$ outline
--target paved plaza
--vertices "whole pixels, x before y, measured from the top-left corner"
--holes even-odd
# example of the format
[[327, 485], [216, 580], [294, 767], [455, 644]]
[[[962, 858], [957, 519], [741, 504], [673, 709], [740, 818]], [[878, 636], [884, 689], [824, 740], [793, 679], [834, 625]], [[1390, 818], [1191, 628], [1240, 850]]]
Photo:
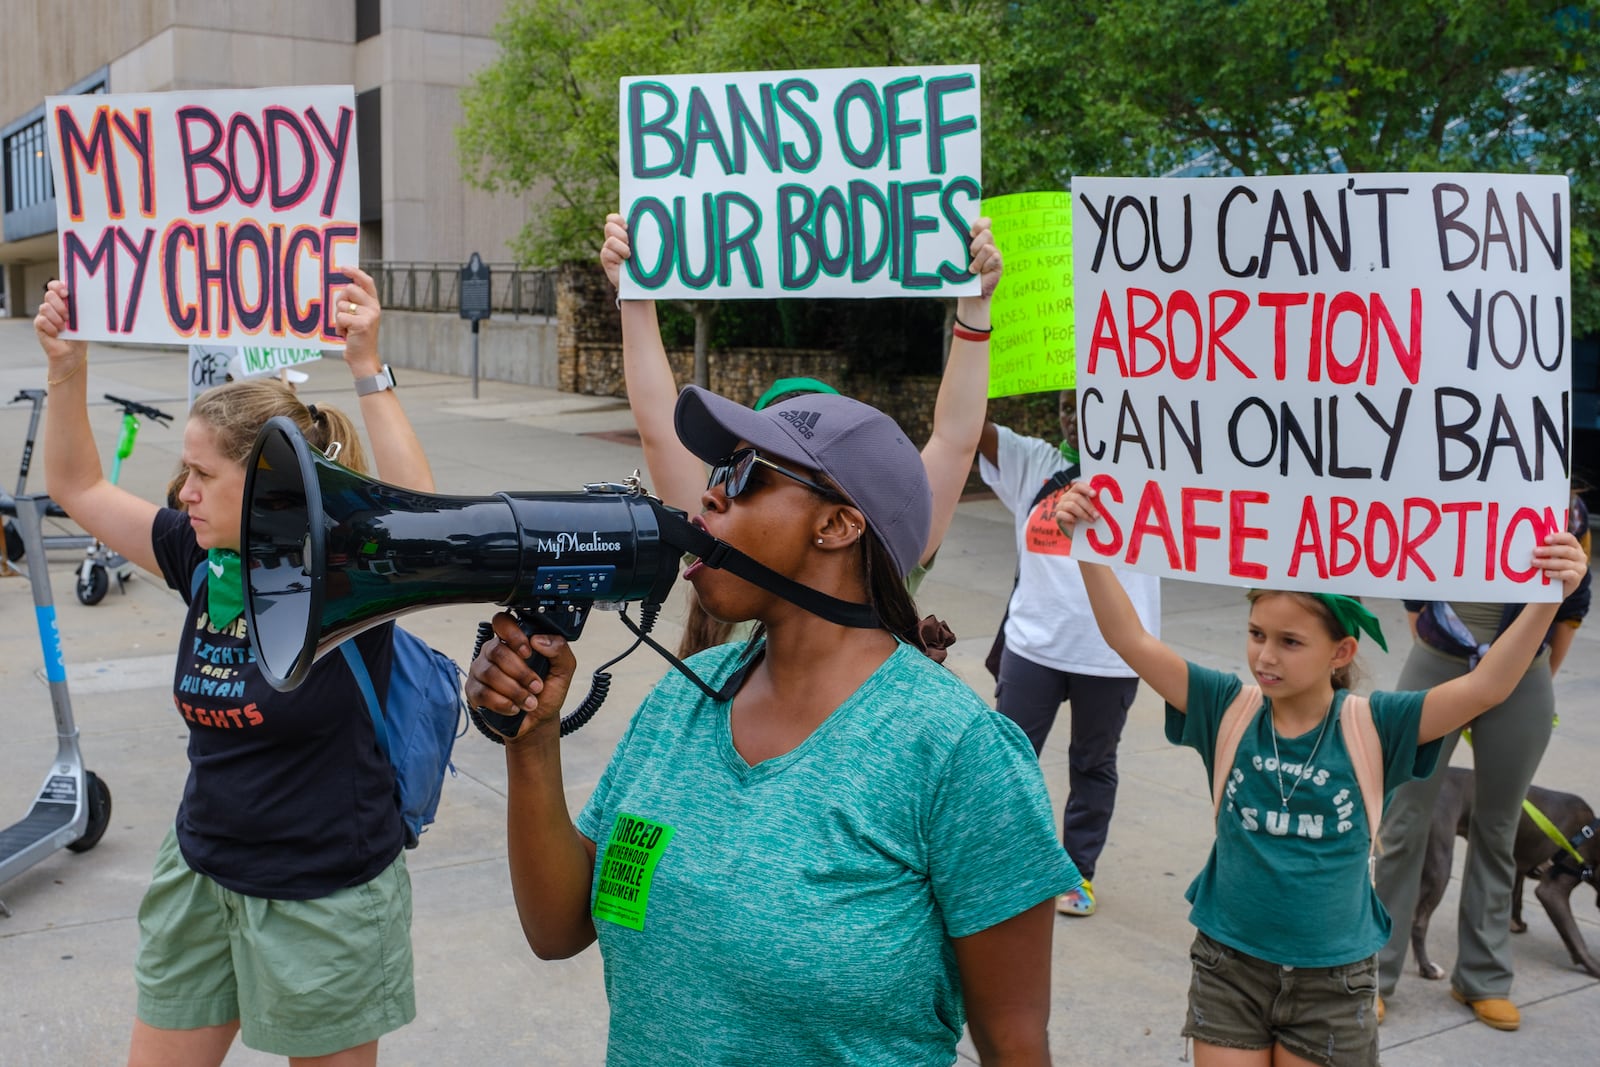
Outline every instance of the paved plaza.
[[[185, 776], [185, 727], [170, 702], [173, 653], [182, 614], [178, 596], [141, 574], [93, 608], [73, 596], [76, 553], [53, 552], [49, 561], [74, 711], [87, 766], [107, 781], [115, 800], [110, 827], [99, 847], [80, 855], [61, 851], [0, 888], [11, 915], [0, 919], [0, 1066], [121, 1064], [132, 1017], [136, 912], [157, 846], [170, 824]], [[501, 750], [473, 732], [460, 741], [436, 825], [407, 859], [413, 882], [418, 1019], [381, 1044], [385, 1066], [466, 1064], [557, 1067], [603, 1063], [607, 1010], [598, 951], [556, 964], [538, 961], [522, 940], [511, 901], [503, 839], [505, 774]], [[1186, 888], [1212, 841], [1208, 783], [1197, 755], [1164, 742], [1159, 701], [1142, 688], [1121, 747], [1119, 804], [1096, 880], [1099, 914], [1056, 922], [1051, 1040], [1057, 1064], [1178, 1064], [1185, 1052], [1180, 1030], [1189, 975]], [[572, 490], [585, 481], [616, 480], [643, 465], [624, 402], [485, 381], [473, 400], [469, 379], [407, 371], [401, 393], [445, 493], [472, 495], [505, 490]], [[1600, 983], [1576, 970], [1529, 888], [1513, 998], [1524, 1014], [1520, 1033], [1491, 1032], [1449, 997], [1448, 983], [1423, 981], [1411, 970], [1389, 1003], [1382, 1038], [1386, 1066], [1594, 1064]], [[1010, 517], [992, 498], [963, 503], [918, 600], [959, 635], [947, 664], [988, 699], [994, 690], [981, 664], [1004, 608], [1014, 569]], [[49, 765], [56, 744], [28, 580], [0, 580], [0, 824], [22, 817]], [[93, 347], [89, 395], [114, 394], [156, 405], [178, 416], [172, 428], [145, 427], [122, 484], [158, 500], [181, 450], [185, 359], [171, 350]], [[1556, 685], [1561, 721], [1537, 780], [1600, 803], [1600, 622], [1584, 627]], [[1170, 582], [1164, 588], [1164, 636], [1192, 660], [1242, 673], [1244, 602], [1238, 589]], [[634, 708], [667, 665], [645, 648], [615, 667], [610, 700], [590, 725], [563, 742], [571, 806], [583, 804]], [[0, 401], [44, 383], [43, 363], [28, 322], [0, 319]], [[404, 624], [466, 665], [476, 624], [491, 609], [469, 605], [423, 610]], [[1376, 687], [1393, 683], [1408, 646], [1399, 602], [1376, 601], [1395, 652], [1385, 655], [1363, 642], [1366, 672]], [[613, 616], [596, 613], [577, 648], [581, 674], [626, 647], [625, 631]], [[0, 406], [0, 482], [12, 489], [27, 425], [27, 405]], [[356, 408], [343, 363], [333, 360], [309, 366], [306, 399]], [[1432, 953], [1448, 969], [1454, 960], [1455, 880], [1433, 922]], [[1051, 736], [1042, 761], [1058, 812], [1066, 793], [1065, 724]], [[1589, 887], [1573, 895], [1574, 911], [1591, 946], [1600, 945], [1600, 912]], [[106, 460], [117, 439], [119, 413], [103, 402], [90, 411]], [[674, 638], [683, 605], [676, 595], [663, 614], [662, 631]], [[236, 1046], [230, 1066], [283, 1062]], [[36, 461], [29, 488], [46, 488]]]

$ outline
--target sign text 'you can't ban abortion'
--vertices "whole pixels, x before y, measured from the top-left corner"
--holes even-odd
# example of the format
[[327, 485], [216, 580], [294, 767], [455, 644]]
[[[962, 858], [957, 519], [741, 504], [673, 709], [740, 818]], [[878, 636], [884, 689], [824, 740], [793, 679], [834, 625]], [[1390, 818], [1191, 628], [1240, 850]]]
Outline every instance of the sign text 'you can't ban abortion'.
[[621, 201], [633, 244], [621, 290], [622, 297], [725, 298], [763, 296], [975, 295], [979, 282], [966, 271], [969, 226], [977, 217], [981, 192], [979, 86], [977, 66], [739, 73], [622, 79], [620, 97]]
[[304, 341], [331, 347], [344, 343], [335, 330], [329, 292], [349, 281], [342, 269], [358, 263], [359, 211], [353, 90], [346, 86], [228, 91], [51, 97], [45, 102], [56, 186], [61, 276], [73, 295], [68, 333], [86, 339], [159, 342], [212, 340]]
[[1168, 575], [1228, 583], [1394, 596], [1512, 601], [1560, 599], [1529, 562], [1532, 548], [1546, 533], [1564, 526], [1570, 467], [1569, 197], [1566, 178], [1491, 174], [1363, 174], [1234, 179], [1074, 179], [1073, 238], [1080, 432], [1086, 470], [1098, 486], [1107, 523], [1086, 532], [1084, 553]]

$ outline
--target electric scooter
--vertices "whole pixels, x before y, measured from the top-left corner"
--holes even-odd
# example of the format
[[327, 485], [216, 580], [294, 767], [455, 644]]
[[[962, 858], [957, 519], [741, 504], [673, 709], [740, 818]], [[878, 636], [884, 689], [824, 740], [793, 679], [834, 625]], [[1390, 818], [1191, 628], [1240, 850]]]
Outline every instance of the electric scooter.
[[[47, 393], [42, 389], [25, 389], [19, 391], [11, 402], [30, 401], [32, 408], [15, 490], [15, 497], [24, 496], [36, 435]], [[24, 558], [26, 548], [16, 522], [8, 517], [4, 522], [4, 556], [6, 560], [15, 561]], [[86, 549], [94, 543], [94, 538], [84, 534], [41, 535], [44, 546], [50, 549]], [[14, 497], [0, 486], [0, 514], [15, 515]], [[51, 518], [67, 518], [65, 511], [52, 501], [48, 505], [47, 516]], [[0, 574], [5, 572], [4, 566], [0, 564]]]
[[[108, 592], [110, 575], [115, 574], [119, 592], [125, 592], [125, 584], [131, 570], [127, 560], [95, 539], [87, 548], [85, 558], [79, 569], [75, 589], [80, 602], [89, 606], [99, 603]], [[141, 416], [160, 426], [170, 423], [173, 417], [159, 409], [105, 393], [105, 399], [121, 407], [123, 414], [122, 432], [113, 461], [110, 482], [114, 485], [118, 483], [123, 462], [132, 454], [139, 429], [139, 421]]]
[[[0, 885], [13, 878], [62, 848], [75, 852], [89, 851], [100, 841], [110, 821], [112, 806], [111, 792], [105, 782], [84, 766], [68, 690], [41, 528], [43, 519], [53, 505], [47, 495], [19, 495], [7, 506], [0, 503], [0, 511], [12, 514], [29, 563], [27, 568], [57, 730], [58, 750], [26, 817], [0, 831]], [[10, 910], [0, 901], [0, 915], [9, 916]]]

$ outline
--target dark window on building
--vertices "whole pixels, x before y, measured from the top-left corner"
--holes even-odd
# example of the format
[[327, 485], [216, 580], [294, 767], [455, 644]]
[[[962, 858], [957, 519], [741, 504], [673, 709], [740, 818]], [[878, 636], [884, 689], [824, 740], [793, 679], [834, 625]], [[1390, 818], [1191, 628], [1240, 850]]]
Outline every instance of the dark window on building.
[[380, 0], [355, 0], [355, 39], [358, 43], [381, 33], [381, 19]]
[[[47, 115], [42, 105], [0, 129], [0, 178], [3, 182], [3, 196], [0, 200], [0, 238], [12, 241], [51, 232], [56, 228], [53, 178], [49, 149]], [[67, 90], [64, 95], [106, 93], [106, 73], [103, 69]]]
[[5, 195], [4, 211], [10, 213], [53, 199], [53, 187], [44, 119], [42, 115], [4, 138], [3, 146]]
[[356, 121], [358, 162], [360, 173], [359, 189], [361, 204], [360, 222], [366, 223], [382, 221], [382, 126], [381, 86], [356, 94]]

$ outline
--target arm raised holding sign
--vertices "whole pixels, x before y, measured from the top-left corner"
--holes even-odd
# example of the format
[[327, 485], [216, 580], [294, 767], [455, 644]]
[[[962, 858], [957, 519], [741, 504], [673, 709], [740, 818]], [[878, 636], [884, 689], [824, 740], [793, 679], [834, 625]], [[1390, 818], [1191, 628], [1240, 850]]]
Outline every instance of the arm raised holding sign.
[[[1003, 262], [987, 219], [979, 218], [971, 229], [969, 271], [981, 278], [980, 294], [958, 299], [957, 322], [935, 407], [933, 431], [921, 454], [932, 492], [933, 513], [929, 536], [919, 563], [929, 566], [955, 513], [982, 432], [989, 370], [988, 341], [990, 299], [1002, 276]], [[630, 300], [621, 302], [624, 371], [628, 400], [636, 422], [652, 484], [663, 502], [690, 512], [697, 511], [705, 480], [704, 466], [678, 441], [672, 419], [672, 405], [678, 391], [661, 337], [654, 300]], [[607, 217], [600, 260], [614, 287], [632, 250], [625, 222], [618, 213]], [[699, 609], [692, 601], [682, 656], [728, 639], [727, 632], [702, 624]], [[757, 403], [758, 410], [798, 393], [834, 391], [815, 379], [783, 379]]]

